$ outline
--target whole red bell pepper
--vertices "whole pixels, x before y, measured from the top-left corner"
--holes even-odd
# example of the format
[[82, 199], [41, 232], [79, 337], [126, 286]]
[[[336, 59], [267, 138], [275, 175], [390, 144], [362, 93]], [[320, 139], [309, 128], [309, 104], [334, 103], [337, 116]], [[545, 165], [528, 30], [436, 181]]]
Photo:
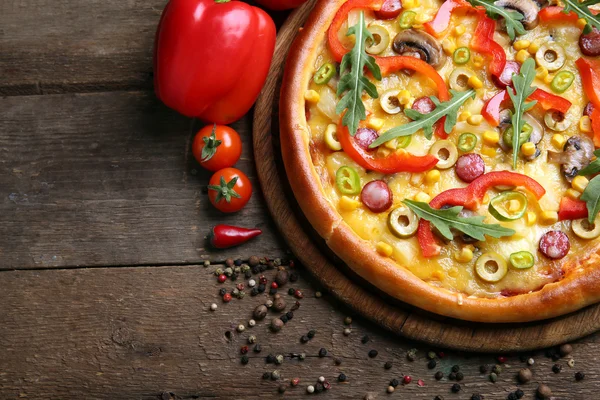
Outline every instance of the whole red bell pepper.
[[308, 0], [256, 0], [257, 3], [271, 10], [284, 10], [296, 8], [305, 3]]
[[506, 53], [501, 45], [494, 41], [494, 34], [496, 27], [496, 21], [490, 18], [484, 13], [480, 11], [478, 24], [471, 42], [472, 49], [482, 54], [490, 56], [491, 60], [488, 66], [488, 70], [491, 75], [495, 77], [500, 77], [506, 65]]
[[565, 196], [562, 198], [559, 206], [558, 217], [560, 221], [567, 220], [574, 220], [578, 219], [587, 218], [588, 214], [587, 206], [585, 201], [580, 200], [576, 200]]
[[[433, 208], [438, 209], [445, 205], [456, 206], [462, 206], [468, 209], [475, 209], [479, 207], [487, 191], [496, 186], [512, 186], [523, 187], [539, 200], [545, 194], [545, 190], [538, 182], [527, 176], [522, 174], [508, 171], [495, 171], [483, 175], [476, 179], [467, 186], [463, 188], [456, 188], [445, 191], [433, 198], [429, 204]], [[440, 254], [441, 248], [432, 232], [430, 222], [421, 218], [419, 222], [417, 237], [424, 257], [433, 257]]]
[[446, 0], [440, 7], [435, 15], [434, 19], [424, 24], [424, 29], [430, 34], [436, 37], [440, 38], [448, 28], [451, 20], [452, 15], [455, 10], [468, 9], [472, 8], [471, 4], [464, 0]]
[[252, 229], [228, 225], [220, 224], [213, 227], [209, 234], [208, 239], [213, 248], [222, 249], [233, 247], [242, 244], [255, 237], [259, 236], [262, 232], [261, 230], [256, 228]]
[[266, 79], [274, 50], [276, 30], [272, 19], [262, 10], [239, 1], [219, 0], [171, 0], [164, 9], [155, 38], [154, 61], [154, 81], [156, 94], [166, 105], [189, 117], [195, 117], [218, 124], [228, 124], [237, 120], [247, 113], [255, 101]]

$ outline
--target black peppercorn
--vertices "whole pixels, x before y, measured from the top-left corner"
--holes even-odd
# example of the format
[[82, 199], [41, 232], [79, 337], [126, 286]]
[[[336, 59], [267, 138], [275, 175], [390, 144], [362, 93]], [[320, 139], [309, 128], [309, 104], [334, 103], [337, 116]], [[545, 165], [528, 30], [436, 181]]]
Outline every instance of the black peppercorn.
[[444, 400], [443, 396], [439, 395], [438, 395], [432, 400]]
[[399, 385], [399, 381], [395, 378], [391, 380], [389, 385], [395, 388], [396, 387]]
[[292, 282], [296, 282], [298, 279], [298, 274], [295, 272], [291, 272], [289, 275], [289, 281]]
[[253, 349], [254, 353], [260, 353], [262, 350], [262, 348], [260, 344], [256, 344]]
[[347, 380], [347, 376], [343, 373], [340, 373], [339, 377], [338, 375], [338, 381], [341, 382], [345, 382]]
[[502, 370], [502, 369], [503, 368], [498, 365], [494, 365], [492, 369], [492, 372], [498, 374], [500, 374]]
[[452, 380], [456, 380], [456, 372], [451, 372], [448, 376], [449, 379]]
[[338, 358], [335, 358], [334, 361], [335, 365], [339, 366], [340, 365], [342, 364], [342, 359]]
[[427, 365], [428, 369], [434, 369], [437, 365], [437, 364], [436, 360], [433, 359], [429, 360], [429, 361]]
[[255, 296], [259, 294], [259, 290], [258, 287], [253, 287], [255, 288], [252, 288], [251, 292], [251, 296]]
[[237, 259], [234, 261], [234, 265], [237, 266], [241, 266], [243, 262], [241, 259]]
[[554, 364], [552, 368], [552, 371], [556, 374], [560, 373], [562, 369], [562, 367], [558, 364]]
[[288, 322], [288, 318], [285, 314], [281, 316], [280, 319], [283, 323], [287, 323]]
[[266, 287], [264, 284], [259, 284], [257, 287], [259, 293], [263, 293], [265, 291]]
[[480, 373], [483, 374], [487, 374], [489, 371], [489, 367], [486, 363], [485, 365], [481, 365], [479, 369]]
[[270, 378], [271, 374], [268, 372], [264, 372], [262, 376], [263, 380], [264, 378], [265, 380]]
[[451, 370], [453, 371], [451, 372], [459, 372], [460, 368], [458, 365], [454, 365]]
[[239, 274], [235, 272], [231, 274], [231, 280], [233, 281], [237, 280]]
[[366, 335], [362, 337], [361, 342], [363, 344], [364, 344], [368, 343], [370, 339], [369, 336]]
[[515, 394], [518, 400], [519, 399], [520, 399], [524, 397], [524, 391], [520, 389], [517, 389], [515, 392]]
[[393, 365], [392, 362], [389, 361], [384, 364], [384, 368], [387, 370], [391, 369]]
[[439, 380], [443, 379], [444, 375], [445, 374], [441, 371], [437, 371], [435, 375], [434, 374], [435, 379], [439, 381]]
[[219, 295], [222, 296], [224, 296], [227, 292], [227, 291], [225, 288], [221, 288], [219, 291]]
[[252, 272], [249, 270], [244, 273], [246, 279], [250, 279], [252, 276]]
[[462, 381], [464, 378], [464, 374], [460, 371], [456, 373], [456, 380], [458, 381]]
[[370, 358], [374, 358], [378, 355], [378, 351], [373, 349], [368, 352], [368, 355]]
[[306, 344], [309, 340], [308, 336], [305, 335], [300, 338], [301, 343], [305, 344], [305, 342]]
[[275, 295], [277, 293], [277, 289], [273, 288], [270, 288], [269, 290], [269, 294], [271, 295]]
[[252, 274], [258, 274], [260, 272], [260, 268], [258, 266], [254, 266], [252, 267], [251, 268]]
[[315, 336], [316, 332], [315, 330], [310, 330], [307, 334], [308, 338], [311, 339]]
[[319, 382], [314, 385], [315, 391], [317, 393], [319, 393], [323, 391], [324, 389], [323, 383]]
[[294, 295], [295, 291], [295, 289], [293, 288], [289, 288], [288, 291], [288, 295]]
[[479, 394], [474, 394], [472, 395], [470, 400], [483, 400], [483, 396], [482, 396]]
[[461, 389], [461, 388], [460, 384], [456, 383], [452, 385], [451, 390], [454, 393], [458, 393]]
[[580, 381], [584, 379], [585, 378], [585, 374], [582, 372], [580, 371], [576, 373], [575, 376], [576, 381]]
[[269, 354], [268, 356], [267, 354], [266, 361], [268, 363], [274, 363], [275, 361], [275, 356], [271, 354]]
[[514, 392], [510, 392], [507, 397], [507, 400], [518, 400], [516, 394]]
[[320, 358], [327, 356], [327, 350], [324, 348], [320, 348], [319, 353], [318, 352], [319, 357], [322, 357]]
[[291, 312], [287, 312], [286, 314], [286, 318], [287, 316], [288, 320], [291, 320], [292, 319], [294, 314], [292, 313], [294, 312], [289, 311]]
[[249, 361], [249, 357], [247, 355], [243, 355], [241, 358], [241, 363], [244, 365], [248, 364]]
[[285, 385], [280, 385], [278, 388], [278, 392], [281, 394], [285, 393], [285, 392], [287, 388]]

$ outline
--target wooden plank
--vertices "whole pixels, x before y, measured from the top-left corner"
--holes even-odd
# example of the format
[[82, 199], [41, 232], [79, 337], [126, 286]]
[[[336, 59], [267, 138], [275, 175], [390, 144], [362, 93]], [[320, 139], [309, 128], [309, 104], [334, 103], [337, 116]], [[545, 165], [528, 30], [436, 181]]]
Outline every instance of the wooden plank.
[[[305, 398], [305, 388], [323, 374], [334, 386], [325, 398], [358, 399], [368, 391], [383, 399], [389, 381], [406, 373], [425, 382], [425, 388], [413, 384], [398, 388], [393, 398], [430, 399], [439, 394], [448, 399], [466, 400], [474, 393], [484, 394], [486, 399], [506, 399], [508, 392], [517, 390], [515, 375], [523, 364], [516, 355], [509, 356], [498, 383], [494, 384], [478, 372], [480, 364], [494, 362], [492, 355], [472, 355], [465, 357], [449, 351], [435, 370], [427, 369], [425, 355], [430, 349], [397, 338], [367, 322], [355, 318], [350, 336], [343, 335], [343, 319], [350, 311], [329, 296], [315, 299], [313, 285], [302, 276], [293, 286], [304, 291], [305, 296], [293, 318], [277, 335], [269, 331], [265, 320], [241, 333], [234, 332], [230, 341], [224, 333], [249, 319], [255, 306], [265, 301], [267, 295], [251, 296], [225, 304], [219, 300], [219, 287], [233, 288], [234, 283], [217, 284], [212, 274], [215, 267], [187, 266], [20, 271], [0, 272], [4, 292], [0, 299], [0, 398], [71, 399], [159, 399], [163, 392], [173, 392], [177, 399], [208, 398], [234, 399], [281, 398], [277, 393], [278, 383], [260, 379], [263, 373], [278, 368], [286, 381], [293, 377], [301, 378], [301, 386], [286, 391], [286, 398]], [[565, 358], [557, 362], [563, 366], [563, 373], [555, 374], [550, 370], [554, 362], [538, 353], [535, 357], [534, 381], [521, 387], [531, 400], [538, 381], [548, 383], [559, 399], [595, 399], [600, 368], [594, 357], [600, 351], [599, 334], [574, 344], [575, 369], [567, 367]], [[454, 364], [459, 364], [465, 376], [460, 395], [450, 393], [451, 382], [446, 379], [437, 383], [432, 376], [438, 369], [448, 373]], [[264, 347], [261, 354], [250, 353], [250, 363], [244, 367], [240, 362], [240, 348], [252, 333]], [[268, 354], [302, 353], [308, 354], [305, 362], [287, 357], [281, 366], [266, 364], [263, 358]], [[316, 337], [306, 344], [301, 344], [299, 338], [310, 329], [317, 329]], [[413, 347], [418, 348], [418, 359], [413, 363], [406, 361], [406, 351]], [[586, 371], [586, 380], [576, 383], [572, 375], [578, 370]], [[286, 293], [289, 284], [280, 290], [289, 307], [295, 301]], [[335, 380], [341, 371], [349, 377], [348, 383], [342, 384]], [[316, 357], [321, 346], [330, 351], [326, 358]], [[371, 348], [380, 351], [376, 359], [366, 355]], [[367, 345], [360, 343], [365, 333], [372, 339]], [[213, 301], [220, 307], [215, 313], [208, 310]], [[385, 361], [393, 361], [393, 369], [382, 368]], [[336, 367], [333, 358], [341, 358], [342, 364]], [[268, 279], [272, 278], [274, 271], [265, 271]]]
[[[271, 223], [258, 186], [251, 148], [251, 114], [232, 126], [240, 132], [244, 142], [243, 155], [237, 166], [248, 174], [255, 188], [251, 201], [243, 211], [232, 215], [221, 214], [212, 207], [202, 189], [208, 182], [211, 173], [201, 169], [191, 155], [190, 148], [194, 133], [200, 126], [161, 105], [151, 92], [115, 92], [75, 95], [27, 96], [0, 98], [0, 237], [0, 269], [77, 266], [197, 263], [205, 259], [222, 260], [228, 257], [247, 257], [253, 253], [274, 257], [285, 255], [284, 247]], [[203, 238], [216, 222], [265, 228], [262, 236], [241, 247], [218, 252], [208, 249]]]

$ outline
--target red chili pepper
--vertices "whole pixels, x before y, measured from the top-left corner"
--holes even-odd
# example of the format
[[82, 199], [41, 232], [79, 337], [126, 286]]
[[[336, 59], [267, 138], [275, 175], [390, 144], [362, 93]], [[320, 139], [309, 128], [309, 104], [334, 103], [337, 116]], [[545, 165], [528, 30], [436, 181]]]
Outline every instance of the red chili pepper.
[[548, 6], [541, 9], [538, 15], [541, 22], [549, 23], [554, 22], [576, 22], [579, 18], [577, 14], [572, 11], [565, 13], [563, 7], [557, 6]]
[[341, 5], [333, 19], [328, 31], [328, 43], [330, 51], [332, 54], [335, 61], [340, 62], [345, 54], [349, 51], [340, 41], [338, 36], [341, 28], [346, 21], [347, 23], [347, 18], [350, 11], [357, 8], [376, 11], [380, 10], [383, 4], [384, 0], [349, 0]]
[[559, 207], [558, 216], [559, 221], [568, 220], [573, 220], [580, 219], [588, 217], [588, 212], [586, 202], [580, 200], [576, 200], [566, 196], [561, 199]]
[[440, 7], [433, 20], [424, 24], [424, 29], [430, 34], [439, 38], [448, 29], [451, 19], [452, 14], [455, 10], [468, 9], [472, 8], [471, 4], [464, 0], [446, 0]]
[[506, 54], [502, 46], [493, 40], [496, 25], [496, 21], [490, 18], [483, 12], [480, 15], [478, 24], [471, 42], [472, 49], [478, 52], [491, 57], [491, 60], [488, 67], [488, 70], [492, 76], [499, 77], [501, 76], [506, 64]]
[[[506, 171], [496, 171], [485, 174], [471, 182], [468, 186], [461, 188], [450, 189], [441, 193], [432, 199], [429, 205], [433, 208], [438, 209], [445, 205], [456, 206], [462, 206], [468, 209], [475, 209], [479, 207], [484, 197], [488, 190], [496, 186], [516, 186], [525, 188], [539, 200], [545, 193], [545, 189], [537, 182], [531, 178], [522, 174]], [[440, 254], [441, 248], [436, 239], [431, 229], [431, 225], [429, 221], [422, 219], [419, 222], [417, 236], [422, 252], [423, 256], [429, 258]]]
[[156, 95], [168, 106], [189, 117], [196, 117], [219, 124], [228, 124], [237, 120], [247, 113], [258, 96], [267, 76], [275, 46], [276, 30], [274, 22], [265, 11], [240, 1], [218, 0], [171, 0], [163, 11], [155, 38], [154, 59], [154, 83]]
[[218, 249], [223, 249], [239, 245], [261, 234], [262, 232], [259, 228], [251, 229], [228, 225], [220, 224], [213, 227], [209, 235], [209, 241], [212, 246]]

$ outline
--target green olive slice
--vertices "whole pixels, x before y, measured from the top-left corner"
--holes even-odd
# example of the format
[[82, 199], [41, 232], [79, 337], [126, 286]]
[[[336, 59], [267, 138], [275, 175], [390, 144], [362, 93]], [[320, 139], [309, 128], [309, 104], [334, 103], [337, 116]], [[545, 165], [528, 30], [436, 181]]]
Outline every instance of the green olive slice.
[[553, 72], [558, 70], [564, 66], [566, 59], [565, 51], [562, 46], [554, 42], [550, 42], [542, 45], [536, 53], [535, 58], [538, 65], [546, 68], [549, 72]]
[[575, 220], [572, 223], [571, 227], [575, 235], [583, 239], [592, 239], [597, 238], [600, 234], [600, 216], [597, 216], [593, 224], [590, 224], [587, 218]]
[[468, 84], [469, 78], [476, 75], [475, 72], [468, 68], [464, 67], [460, 67], [453, 70], [449, 77], [449, 84], [452, 90], [463, 91], [469, 89]]
[[390, 42], [390, 37], [389, 33], [386, 28], [380, 25], [372, 25], [368, 27], [368, 31], [373, 35], [373, 39], [369, 39], [367, 43], [366, 52], [370, 54], [379, 54], [383, 52], [388, 46]]
[[478, 276], [484, 281], [492, 283], [497, 282], [504, 278], [508, 271], [508, 267], [506, 262], [499, 253], [492, 252], [488, 252], [479, 257], [476, 263], [475, 270]]
[[391, 89], [381, 94], [380, 99], [380, 103], [382, 110], [388, 114], [392, 115], [400, 113], [401, 109], [400, 103], [398, 98], [399, 90], [395, 89]]
[[429, 152], [433, 155], [438, 158], [439, 161], [436, 165], [437, 168], [442, 169], [447, 169], [452, 167], [456, 162], [458, 158], [458, 152], [457, 148], [455, 144], [448, 140], [437, 140], [431, 148]]
[[328, 147], [333, 151], [338, 151], [342, 150], [342, 148], [341, 144], [338, 140], [336, 135], [337, 133], [337, 125], [333, 124], [329, 124], [326, 129], [324, 136], [325, 141]]
[[400, 238], [407, 238], [413, 236], [416, 232], [418, 228], [418, 219], [414, 212], [406, 207], [400, 206], [391, 211], [388, 216], [388, 226], [391, 233]]

